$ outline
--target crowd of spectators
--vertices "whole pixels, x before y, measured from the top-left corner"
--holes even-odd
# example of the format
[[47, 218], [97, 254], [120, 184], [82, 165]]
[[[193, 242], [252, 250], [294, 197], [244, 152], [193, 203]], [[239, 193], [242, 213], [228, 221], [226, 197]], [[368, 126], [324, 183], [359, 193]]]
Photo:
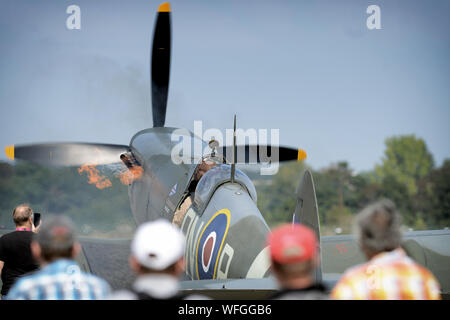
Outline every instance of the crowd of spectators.
[[[0, 237], [0, 272], [3, 285], [1, 290], [2, 300], [94, 300], [98, 299], [133, 300], [210, 299], [205, 296], [183, 294], [179, 286], [179, 280], [184, 271], [185, 237], [177, 225], [163, 219], [144, 223], [136, 230], [130, 249], [129, 267], [136, 275], [136, 279], [129, 290], [112, 291], [108, 283], [99, 277], [81, 270], [75, 259], [81, 249], [74, 226], [68, 217], [58, 215], [45, 217], [39, 226], [33, 224], [33, 211], [29, 205], [21, 204], [14, 209], [12, 216], [17, 229]], [[441, 298], [439, 283], [429, 270], [412, 260], [401, 247], [402, 236], [400, 230], [401, 218], [393, 202], [384, 199], [368, 206], [357, 215], [355, 220], [357, 242], [367, 259], [365, 263], [349, 268], [330, 291], [315, 276], [320, 264], [318, 235], [311, 229], [301, 224], [286, 224], [273, 229], [266, 238], [269, 248], [272, 274], [279, 285], [279, 291], [270, 299], [309, 300], [333, 299], [338, 300], [437, 300]]]

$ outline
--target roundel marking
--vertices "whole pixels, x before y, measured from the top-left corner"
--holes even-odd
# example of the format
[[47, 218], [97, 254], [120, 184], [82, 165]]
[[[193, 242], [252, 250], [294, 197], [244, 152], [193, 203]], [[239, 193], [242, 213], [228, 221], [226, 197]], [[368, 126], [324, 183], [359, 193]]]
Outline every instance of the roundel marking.
[[203, 245], [202, 252], [202, 267], [205, 273], [208, 272], [211, 262], [211, 260], [212, 252], [215, 246], [216, 238], [216, 234], [213, 230], [208, 236], [205, 241]]
[[[197, 279], [215, 279], [216, 275], [218, 262], [228, 230], [230, 222], [230, 211], [227, 209], [221, 209], [214, 214], [203, 229], [199, 237], [196, 248], [196, 267]], [[201, 268], [198, 268], [200, 264]]]

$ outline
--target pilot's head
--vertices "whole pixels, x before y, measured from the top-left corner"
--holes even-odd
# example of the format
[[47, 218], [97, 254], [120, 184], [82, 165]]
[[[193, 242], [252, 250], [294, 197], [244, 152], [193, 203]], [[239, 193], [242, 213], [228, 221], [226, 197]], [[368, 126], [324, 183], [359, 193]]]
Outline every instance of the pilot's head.
[[204, 158], [200, 164], [199, 164], [195, 173], [194, 180], [199, 181], [201, 178], [207, 171], [216, 166], [216, 162], [211, 159], [205, 158]]

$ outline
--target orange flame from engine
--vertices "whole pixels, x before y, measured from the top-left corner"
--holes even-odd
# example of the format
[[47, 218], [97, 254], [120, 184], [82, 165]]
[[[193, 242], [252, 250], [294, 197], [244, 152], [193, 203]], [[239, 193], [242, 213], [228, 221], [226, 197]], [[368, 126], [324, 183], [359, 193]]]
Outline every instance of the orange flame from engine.
[[86, 172], [89, 180], [88, 183], [91, 184], [95, 184], [95, 185], [98, 189], [102, 189], [107, 188], [112, 186], [112, 184], [110, 180], [104, 176], [100, 175], [98, 169], [95, 168], [95, 165], [87, 164], [86, 165], [82, 165], [78, 170], [79, 174]]
[[140, 166], [137, 166], [129, 168], [126, 170], [118, 174], [117, 176], [120, 180], [122, 184], [126, 185], [130, 185], [134, 180], [136, 180], [140, 179], [143, 173], [143, 168]]

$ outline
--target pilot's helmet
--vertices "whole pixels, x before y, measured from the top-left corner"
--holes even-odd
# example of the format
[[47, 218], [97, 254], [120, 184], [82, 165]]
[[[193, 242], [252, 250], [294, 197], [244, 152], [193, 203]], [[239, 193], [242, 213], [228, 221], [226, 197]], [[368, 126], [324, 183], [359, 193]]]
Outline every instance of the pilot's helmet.
[[216, 150], [219, 146], [219, 142], [213, 138], [209, 141], [209, 143], [208, 144], [212, 151], [211, 153], [204, 156], [202, 158], [196, 169], [194, 179], [198, 182], [204, 174], [210, 169], [226, 162], [223, 156], [222, 155], [217, 153]]
[[202, 176], [209, 170], [214, 167], [224, 162], [218, 157], [214, 155], [209, 155], [202, 157], [201, 161], [197, 166], [195, 173], [195, 180], [199, 181]]

